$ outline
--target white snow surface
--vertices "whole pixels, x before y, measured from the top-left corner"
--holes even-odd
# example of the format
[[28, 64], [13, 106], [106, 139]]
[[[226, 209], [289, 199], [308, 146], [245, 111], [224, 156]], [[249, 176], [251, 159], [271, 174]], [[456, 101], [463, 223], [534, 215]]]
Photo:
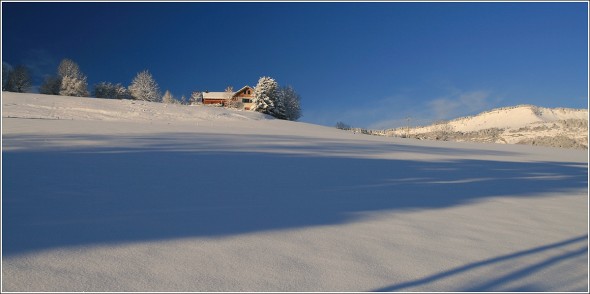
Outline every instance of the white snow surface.
[[587, 149], [588, 143], [588, 109], [558, 108], [547, 108], [530, 105], [519, 105], [517, 106], [493, 109], [476, 115], [454, 119], [447, 122], [443, 121], [426, 126], [416, 127], [403, 127], [383, 131], [382, 134], [393, 136], [413, 136], [424, 139], [483, 142], [491, 142], [503, 144], [529, 144], [568, 148], [582, 148]]
[[2, 92], [2, 291], [396, 291], [588, 291], [588, 151], [515, 145], [429, 141], [363, 135], [309, 124], [276, 120], [257, 113], [202, 106], [168, 105], [157, 103], [10, 93]]
[[468, 132], [482, 130], [488, 128], [520, 128], [531, 124], [548, 122], [552, 122], [560, 120], [575, 119], [587, 119], [588, 115], [588, 111], [584, 109], [552, 108], [546, 108], [529, 105], [519, 105], [521, 106], [494, 109], [475, 116], [457, 119], [450, 122], [450, 125], [457, 131]]
[[[477, 131], [491, 128], [510, 129], [516, 129], [530, 125], [570, 119], [588, 119], [588, 110], [584, 109], [558, 108], [547, 108], [530, 105], [518, 105], [520, 106], [499, 108], [484, 112], [477, 115], [460, 118], [449, 121], [449, 125], [453, 128], [454, 131], [467, 132]], [[412, 128], [411, 132], [417, 133], [433, 131], [432, 126]]]

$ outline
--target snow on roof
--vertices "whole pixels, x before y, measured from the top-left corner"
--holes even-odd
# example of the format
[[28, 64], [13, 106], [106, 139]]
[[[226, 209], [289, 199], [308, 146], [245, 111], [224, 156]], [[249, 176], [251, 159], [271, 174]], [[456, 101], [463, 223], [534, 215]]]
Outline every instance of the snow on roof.
[[247, 85], [243, 87], [237, 91], [235, 92], [238, 93], [248, 88], [253, 90], [253, 88]]
[[[203, 99], [228, 99], [227, 92], [203, 92]], [[235, 94], [236, 93], [232, 92], [232, 97], [234, 93]]]
[[[227, 94], [227, 92], [223, 91], [225, 92], [203, 92], [203, 99], [228, 99]], [[248, 88], [249, 89], [255, 89], [247, 85], [235, 92], [232, 92], [232, 96]]]

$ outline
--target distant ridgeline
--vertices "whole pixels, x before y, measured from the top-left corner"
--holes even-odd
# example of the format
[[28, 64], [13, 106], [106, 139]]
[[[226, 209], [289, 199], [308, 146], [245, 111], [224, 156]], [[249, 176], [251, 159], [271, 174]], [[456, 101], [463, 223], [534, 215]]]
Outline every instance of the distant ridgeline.
[[411, 127], [405, 127], [383, 130], [368, 130], [356, 128], [348, 128], [348, 130], [358, 133], [385, 136], [420, 139], [425, 140], [461, 141], [512, 144], [523, 144], [552, 147], [583, 149], [588, 149], [588, 109], [556, 108], [545, 108], [532, 105], [518, 105], [518, 106], [498, 108], [483, 112], [476, 115], [463, 117], [447, 121], [440, 121], [427, 126]]

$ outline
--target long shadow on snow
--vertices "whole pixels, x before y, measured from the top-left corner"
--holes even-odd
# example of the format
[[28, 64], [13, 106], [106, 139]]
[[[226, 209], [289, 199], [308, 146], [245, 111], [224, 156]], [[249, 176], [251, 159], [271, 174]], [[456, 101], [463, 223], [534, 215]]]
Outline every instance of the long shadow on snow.
[[[376, 153], [390, 151], [445, 153], [462, 152], [461, 150], [430, 147], [411, 147], [375, 143], [375, 147], [357, 146], [344, 142], [317, 140], [305, 146], [292, 144], [239, 146], [228, 137], [202, 136], [193, 141], [165, 140], [156, 136], [135, 147], [115, 148], [40, 149], [41, 151], [11, 151], [3, 153], [3, 252], [5, 256], [64, 246], [103, 244], [188, 237], [215, 237], [254, 232], [346, 223], [363, 216], [359, 213], [385, 210], [432, 209], [454, 206], [492, 196], [531, 197], [544, 192], [562, 192], [565, 198], [572, 189], [584, 189], [587, 185], [586, 166], [581, 164], [540, 162], [525, 163], [479, 160], [455, 160], [444, 162], [355, 158], [351, 156], [328, 156], [355, 152]], [[77, 139], [101, 140], [106, 139], [96, 136], [77, 137]], [[7, 136], [4, 143], [11, 144], [18, 141]], [[285, 142], [296, 142], [302, 138], [285, 138]], [[260, 137], [251, 142], [259, 142], [272, 139]], [[137, 142], [138, 138], [120, 138]], [[29, 138], [29, 144], [40, 138]]]
[[[494, 291], [513, 292], [542, 292], [548, 290], [540, 289], [535, 285], [526, 285], [507, 290], [502, 288], [527, 277], [531, 276], [540, 271], [547, 270], [548, 267], [564, 262], [577, 257], [587, 256], [588, 248], [588, 235], [583, 235], [555, 243], [492, 258], [471, 263], [422, 278], [406, 282], [395, 284], [385, 287], [373, 290], [370, 292], [396, 292], [411, 289], [411, 291], [419, 291], [416, 287], [423, 287], [438, 281], [460, 275], [480, 268], [492, 266], [499, 266], [510, 267], [509, 264], [501, 264], [513, 261], [516, 259], [537, 254], [543, 254], [548, 251], [558, 251], [558, 254], [539, 262], [532, 264], [527, 264], [526, 266], [507, 273], [500, 270], [487, 277], [486, 282], [472, 285], [456, 285], [457, 289], [448, 289], [444, 291], [479, 292]], [[567, 250], [567, 246], [573, 244], [583, 246], [573, 250]], [[567, 290], [570, 291], [580, 291], [578, 290]]]

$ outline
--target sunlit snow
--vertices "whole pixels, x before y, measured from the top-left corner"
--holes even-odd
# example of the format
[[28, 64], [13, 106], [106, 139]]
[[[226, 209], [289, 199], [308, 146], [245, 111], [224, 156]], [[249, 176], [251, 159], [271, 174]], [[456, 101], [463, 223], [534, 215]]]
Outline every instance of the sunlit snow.
[[454, 291], [588, 291], [588, 172], [587, 151], [515, 145], [426, 141], [363, 135], [315, 125], [277, 120], [255, 112], [200, 106], [170, 105], [140, 101], [66, 97], [2, 92], [2, 291]]

